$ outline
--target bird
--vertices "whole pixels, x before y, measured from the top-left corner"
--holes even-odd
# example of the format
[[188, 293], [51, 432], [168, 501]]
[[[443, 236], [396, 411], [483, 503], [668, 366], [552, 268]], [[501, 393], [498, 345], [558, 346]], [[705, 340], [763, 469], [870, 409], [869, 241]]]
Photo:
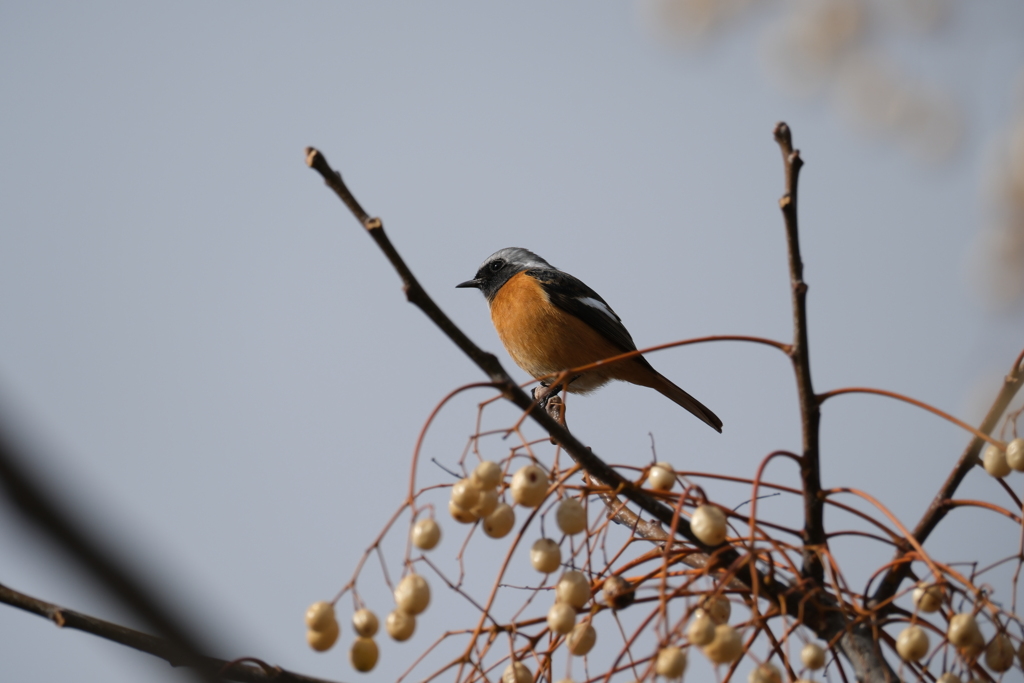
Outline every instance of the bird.
[[[577, 278], [558, 269], [536, 254], [524, 248], [510, 247], [496, 251], [483, 262], [473, 279], [457, 284], [456, 288], [476, 288], [482, 292], [488, 302], [493, 324], [504, 346], [517, 365], [536, 379], [590, 364], [635, 350], [636, 346], [620, 318], [603, 298]], [[613, 379], [655, 389], [719, 432], [723, 422], [707, 407], [661, 374], [641, 354], [585, 371], [567, 381], [565, 388], [569, 393], [584, 394], [594, 391]]]

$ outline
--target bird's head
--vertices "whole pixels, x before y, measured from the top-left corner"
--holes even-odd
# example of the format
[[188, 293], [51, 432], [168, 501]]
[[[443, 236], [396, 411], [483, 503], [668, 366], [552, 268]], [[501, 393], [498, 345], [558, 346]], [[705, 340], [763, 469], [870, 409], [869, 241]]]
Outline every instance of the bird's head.
[[457, 288], [479, 288], [490, 302], [500, 288], [512, 277], [520, 272], [531, 269], [554, 269], [551, 265], [542, 258], [527, 249], [515, 247], [502, 249], [489, 256], [480, 267], [473, 279], [456, 285]]

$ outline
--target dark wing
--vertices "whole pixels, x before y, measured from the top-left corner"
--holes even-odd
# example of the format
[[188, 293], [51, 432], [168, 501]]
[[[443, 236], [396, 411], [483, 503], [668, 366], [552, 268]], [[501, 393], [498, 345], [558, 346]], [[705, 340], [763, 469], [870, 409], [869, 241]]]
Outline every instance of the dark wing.
[[[534, 269], [526, 272], [540, 283], [553, 304], [586, 323], [624, 352], [633, 351], [637, 347], [618, 316], [604, 300], [597, 293], [575, 277], [560, 271]], [[585, 299], [590, 299], [593, 303], [586, 303]]]
[[[532, 269], [525, 272], [540, 283], [552, 304], [578, 318], [597, 331], [614, 345], [624, 352], [636, 350], [634, 342], [618, 316], [598, 294], [576, 278], [563, 272], [543, 269]], [[635, 361], [650, 370], [652, 380], [638, 383], [654, 388], [699, 418], [717, 431], [722, 432], [722, 421], [709, 409], [655, 370], [644, 357], [637, 355]]]

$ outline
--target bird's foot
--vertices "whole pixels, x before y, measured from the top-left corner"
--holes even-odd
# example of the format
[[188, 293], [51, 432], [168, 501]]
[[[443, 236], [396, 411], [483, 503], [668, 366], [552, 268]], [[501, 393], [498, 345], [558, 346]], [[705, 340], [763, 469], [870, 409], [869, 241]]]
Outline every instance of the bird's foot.
[[[560, 396], [551, 396], [547, 403], [546, 410], [547, 414], [564, 428], [568, 429], [565, 417], [565, 404]], [[558, 442], [552, 437], [550, 441], [552, 445], [557, 445]]]
[[561, 384], [553, 386], [549, 383], [541, 382], [539, 386], [534, 388], [533, 393], [533, 397], [541, 409], [547, 411], [548, 404], [550, 400], [558, 395], [562, 388]]

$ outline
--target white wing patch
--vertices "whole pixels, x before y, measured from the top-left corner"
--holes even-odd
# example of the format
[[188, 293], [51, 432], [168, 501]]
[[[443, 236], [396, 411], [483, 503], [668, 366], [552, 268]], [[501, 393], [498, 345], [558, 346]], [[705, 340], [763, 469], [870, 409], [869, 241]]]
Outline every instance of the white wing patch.
[[618, 316], [603, 302], [591, 297], [581, 297], [577, 301], [599, 310], [616, 322], [620, 322]]

